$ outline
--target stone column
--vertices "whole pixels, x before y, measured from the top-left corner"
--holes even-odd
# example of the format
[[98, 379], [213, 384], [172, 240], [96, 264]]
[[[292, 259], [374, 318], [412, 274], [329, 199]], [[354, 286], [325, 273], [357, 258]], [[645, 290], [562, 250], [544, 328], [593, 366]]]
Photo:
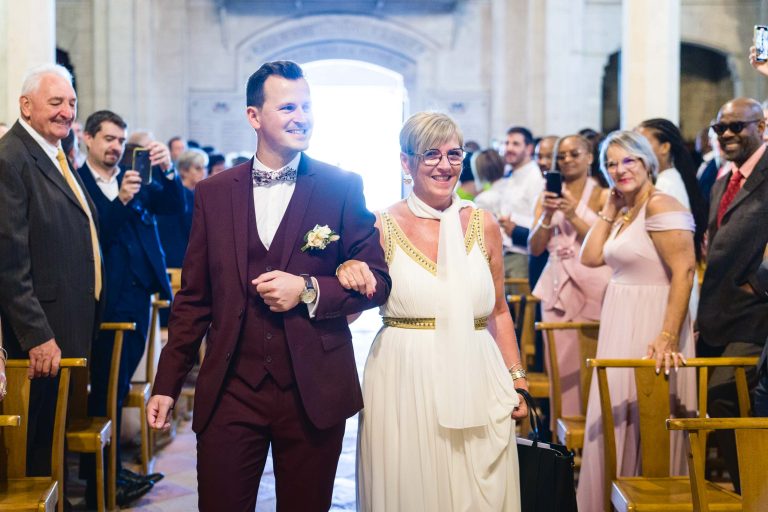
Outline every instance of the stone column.
[[645, 119], [656, 117], [666, 118], [677, 124], [679, 123], [680, 59], [680, 0], [623, 0], [622, 9], [622, 50], [620, 68], [620, 97], [621, 127], [629, 130]]
[[55, 0], [0, 0], [0, 120], [9, 124], [15, 122], [19, 114], [19, 97], [24, 76], [31, 66], [55, 62]]

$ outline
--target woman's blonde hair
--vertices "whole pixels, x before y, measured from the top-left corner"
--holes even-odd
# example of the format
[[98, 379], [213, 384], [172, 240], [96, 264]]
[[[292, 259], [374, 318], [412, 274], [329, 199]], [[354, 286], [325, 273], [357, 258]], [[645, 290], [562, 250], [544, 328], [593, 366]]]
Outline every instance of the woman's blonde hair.
[[455, 136], [457, 138], [459, 147], [463, 146], [463, 134], [454, 120], [445, 114], [434, 112], [420, 112], [412, 115], [404, 124], [399, 137], [401, 152], [411, 156], [420, 155], [429, 149], [435, 149]]

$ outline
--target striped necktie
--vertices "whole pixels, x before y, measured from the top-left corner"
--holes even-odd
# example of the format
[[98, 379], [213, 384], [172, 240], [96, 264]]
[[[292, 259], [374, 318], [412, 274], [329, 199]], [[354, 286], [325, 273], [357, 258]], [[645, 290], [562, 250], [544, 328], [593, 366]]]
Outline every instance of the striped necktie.
[[96, 228], [93, 219], [91, 211], [76, 182], [73, 174], [69, 166], [63, 151], [59, 149], [57, 155], [59, 166], [68, 185], [74, 194], [88, 218], [89, 222], [92, 251], [92, 256], [94, 268], [94, 295], [97, 301], [100, 295], [102, 286], [101, 263], [101, 253]]

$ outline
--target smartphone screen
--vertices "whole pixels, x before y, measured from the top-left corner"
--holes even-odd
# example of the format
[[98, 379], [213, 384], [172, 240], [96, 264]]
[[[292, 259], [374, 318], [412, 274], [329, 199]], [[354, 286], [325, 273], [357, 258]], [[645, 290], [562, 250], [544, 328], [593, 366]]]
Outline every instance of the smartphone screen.
[[562, 196], [562, 176], [560, 172], [552, 171], [548, 171], [545, 176], [546, 180], [546, 191], [554, 193], [558, 196]]
[[139, 173], [142, 181], [142, 185], [146, 185], [152, 182], [152, 176], [149, 149], [138, 147], [133, 150], [133, 158], [132, 169]]
[[756, 48], [756, 60], [760, 62], [768, 61], [768, 26], [762, 25], [754, 25], [754, 44]]

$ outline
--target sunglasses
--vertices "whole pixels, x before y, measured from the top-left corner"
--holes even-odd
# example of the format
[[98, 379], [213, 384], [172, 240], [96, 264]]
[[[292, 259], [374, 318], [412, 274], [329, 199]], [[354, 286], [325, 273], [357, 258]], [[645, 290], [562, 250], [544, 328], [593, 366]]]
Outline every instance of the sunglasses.
[[727, 123], [717, 123], [710, 126], [711, 129], [718, 135], [723, 135], [726, 131], [730, 131], [734, 134], [740, 133], [748, 124], [756, 123], [762, 121], [762, 119], [754, 119], [756, 120], [742, 121], [738, 121]]

